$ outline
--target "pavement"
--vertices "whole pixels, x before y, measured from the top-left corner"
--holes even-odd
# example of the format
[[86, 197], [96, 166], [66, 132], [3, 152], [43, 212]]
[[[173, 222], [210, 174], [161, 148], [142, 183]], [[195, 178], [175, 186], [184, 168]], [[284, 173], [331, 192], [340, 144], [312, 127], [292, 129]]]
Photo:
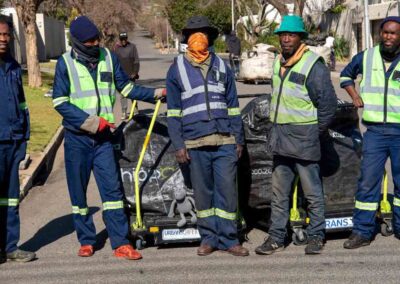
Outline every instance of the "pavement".
[[[251, 255], [247, 257], [235, 257], [218, 251], [207, 257], [197, 257], [196, 247], [188, 245], [182, 246], [151, 247], [142, 250], [143, 260], [137, 261], [120, 260], [113, 257], [109, 241], [102, 220], [100, 199], [94, 178], [91, 179], [88, 189], [88, 203], [97, 228], [97, 250], [94, 256], [89, 258], [81, 258], [76, 255], [79, 247], [73, 227], [71, 209], [66, 183], [64, 164], [64, 149], [60, 147], [55, 158], [52, 171], [45, 183], [32, 189], [20, 206], [21, 224], [21, 248], [37, 252], [38, 259], [30, 263], [21, 264], [8, 262], [0, 265], [0, 283], [181, 283], [375, 283], [381, 282], [390, 283], [399, 283], [400, 241], [392, 237], [378, 236], [371, 245], [354, 251], [345, 250], [341, 247], [348, 234], [339, 234], [329, 235], [323, 254], [316, 256], [304, 256], [304, 247], [289, 245], [285, 251], [269, 256], [259, 256], [254, 253], [255, 247], [261, 244], [266, 236], [265, 232], [255, 229], [250, 232], [244, 246], [250, 249]], [[172, 61], [173, 56], [161, 55], [152, 48], [152, 41], [142, 32], [136, 32], [134, 40], [138, 47], [141, 60], [141, 83], [154, 83], [156, 79], [161, 84]], [[270, 85], [246, 85], [237, 83], [239, 94], [270, 93]], [[338, 87], [338, 73], [333, 73], [332, 78], [340, 98], [345, 95]], [[247, 98], [240, 101], [242, 107], [248, 102]], [[148, 104], [140, 103], [138, 108], [145, 108]], [[120, 117], [120, 111], [117, 105], [116, 114]]]

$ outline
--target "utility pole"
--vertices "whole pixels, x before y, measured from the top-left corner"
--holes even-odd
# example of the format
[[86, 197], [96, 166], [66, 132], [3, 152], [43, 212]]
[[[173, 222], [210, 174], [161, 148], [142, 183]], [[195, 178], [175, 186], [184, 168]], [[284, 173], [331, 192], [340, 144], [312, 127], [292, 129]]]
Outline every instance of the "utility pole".
[[167, 45], [168, 55], [170, 52], [169, 37], [169, 23], [167, 17], [166, 20], [166, 24], [167, 40]]
[[234, 0], [231, 0], [231, 8], [232, 24], [232, 31], [235, 31], [235, 24], [234, 9]]
[[370, 38], [371, 34], [370, 29], [370, 25], [368, 9], [368, 0], [364, 0], [364, 17], [365, 35], [365, 48], [370, 48]]

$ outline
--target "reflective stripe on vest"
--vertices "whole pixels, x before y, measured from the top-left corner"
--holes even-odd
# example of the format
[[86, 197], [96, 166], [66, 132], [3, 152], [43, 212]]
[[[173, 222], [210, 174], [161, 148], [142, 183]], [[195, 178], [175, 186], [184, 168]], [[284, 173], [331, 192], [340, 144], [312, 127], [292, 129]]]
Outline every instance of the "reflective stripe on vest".
[[[364, 102], [363, 115], [363, 120], [367, 121], [380, 123], [384, 122], [395, 123], [400, 123], [400, 84], [399, 79], [394, 80], [393, 75], [396, 72], [400, 72], [400, 63], [394, 68], [388, 79], [386, 80], [384, 64], [379, 50], [379, 46], [374, 47], [366, 50], [363, 56], [363, 77], [360, 83], [360, 94]], [[385, 84], [387, 84], [386, 89], [386, 95], [385, 92]]]
[[[114, 82], [113, 65], [109, 49], [101, 48], [100, 56], [100, 60], [97, 67], [97, 83], [98, 96], [96, 92], [96, 86], [88, 69], [83, 64], [72, 58], [70, 51], [62, 55], [66, 63], [71, 84], [70, 85], [70, 103], [76, 106], [90, 115], [96, 115], [104, 118], [111, 123], [115, 122], [113, 111], [113, 106], [115, 102], [115, 94], [116, 90]], [[106, 82], [103, 78], [107, 78], [111, 82]], [[58, 100], [57, 102], [53, 104], [60, 103]]]
[[317, 111], [310, 98], [306, 86], [307, 76], [316, 62], [320, 59], [320, 56], [310, 51], [306, 51], [303, 55], [301, 59], [289, 70], [285, 77], [283, 83], [280, 74], [281, 64], [278, 58], [274, 61], [273, 74], [273, 90], [270, 111], [270, 119], [279, 124], [315, 124], [318, 122]]
[[394, 197], [393, 200], [393, 205], [396, 206], [400, 207], [400, 199], [396, 197]]
[[[203, 120], [207, 121], [214, 118], [228, 118], [228, 112], [225, 95], [225, 81], [226, 71], [225, 64], [221, 58], [216, 56], [212, 66], [210, 68], [210, 72], [213, 72], [212, 76], [208, 76], [206, 82], [201, 74], [200, 77], [198, 68], [193, 67], [184, 57], [182, 54], [177, 57], [177, 62], [178, 70], [182, 85], [183, 92], [181, 93], [182, 107], [182, 124], [184, 125]], [[177, 116], [177, 113], [170, 112], [169, 116]]]
[[215, 211], [215, 215], [221, 218], [234, 221], [237, 217], [237, 213], [235, 211], [234, 213], [228, 212], [218, 208], [216, 208]]
[[14, 207], [18, 205], [19, 203], [19, 199], [17, 198], [0, 198], [0, 206], [10, 207]]

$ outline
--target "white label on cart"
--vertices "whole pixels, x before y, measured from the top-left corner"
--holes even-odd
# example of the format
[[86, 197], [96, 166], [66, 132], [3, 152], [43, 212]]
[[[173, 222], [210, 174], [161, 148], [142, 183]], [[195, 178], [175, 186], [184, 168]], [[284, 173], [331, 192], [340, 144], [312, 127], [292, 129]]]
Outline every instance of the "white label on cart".
[[325, 220], [326, 224], [326, 228], [327, 230], [332, 229], [346, 228], [350, 228], [353, 227], [352, 217], [346, 217], [342, 218], [333, 218], [327, 219]]
[[172, 240], [176, 240], [195, 239], [200, 239], [200, 235], [197, 229], [191, 228], [188, 228], [184, 229], [164, 229], [162, 232], [162, 239], [165, 241]]

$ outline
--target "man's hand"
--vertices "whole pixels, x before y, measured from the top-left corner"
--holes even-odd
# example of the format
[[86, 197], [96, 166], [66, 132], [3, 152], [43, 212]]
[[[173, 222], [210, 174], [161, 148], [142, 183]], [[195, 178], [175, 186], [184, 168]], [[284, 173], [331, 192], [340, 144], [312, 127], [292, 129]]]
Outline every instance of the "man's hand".
[[100, 117], [99, 119], [99, 123], [98, 132], [102, 132], [106, 130], [111, 128], [115, 129], [117, 127], [114, 124], [110, 123], [106, 120], [104, 118]]
[[134, 81], [139, 79], [139, 74], [132, 74], [130, 77], [131, 80]]
[[240, 159], [243, 153], [243, 145], [237, 144], [236, 146], [236, 150], [238, 158], [239, 159]]
[[357, 94], [356, 96], [352, 97], [353, 103], [354, 106], [358, 108], [363, 108], [364, 104], [362, 98]]
[[167, 94], [166, 88], [157, 88], [156, 90], [155, 88], [154, 96], [155, 100], [162, 100], [162, 102], [164, 102]]
[[178, 163], [182, 164], [189, 163], [190, 159], [188, 152], [186, 149], [186, 147], [175, 152], [176, 159]]
[[361, 108], [365, 105], [364, 104], [361, 97], [360, 96], [357, 92], [354, 86], [355, 85], [348, 85], [350, 86], [346, 86], [345, 89], [349, 95], [352, 99], [354, 107]]

